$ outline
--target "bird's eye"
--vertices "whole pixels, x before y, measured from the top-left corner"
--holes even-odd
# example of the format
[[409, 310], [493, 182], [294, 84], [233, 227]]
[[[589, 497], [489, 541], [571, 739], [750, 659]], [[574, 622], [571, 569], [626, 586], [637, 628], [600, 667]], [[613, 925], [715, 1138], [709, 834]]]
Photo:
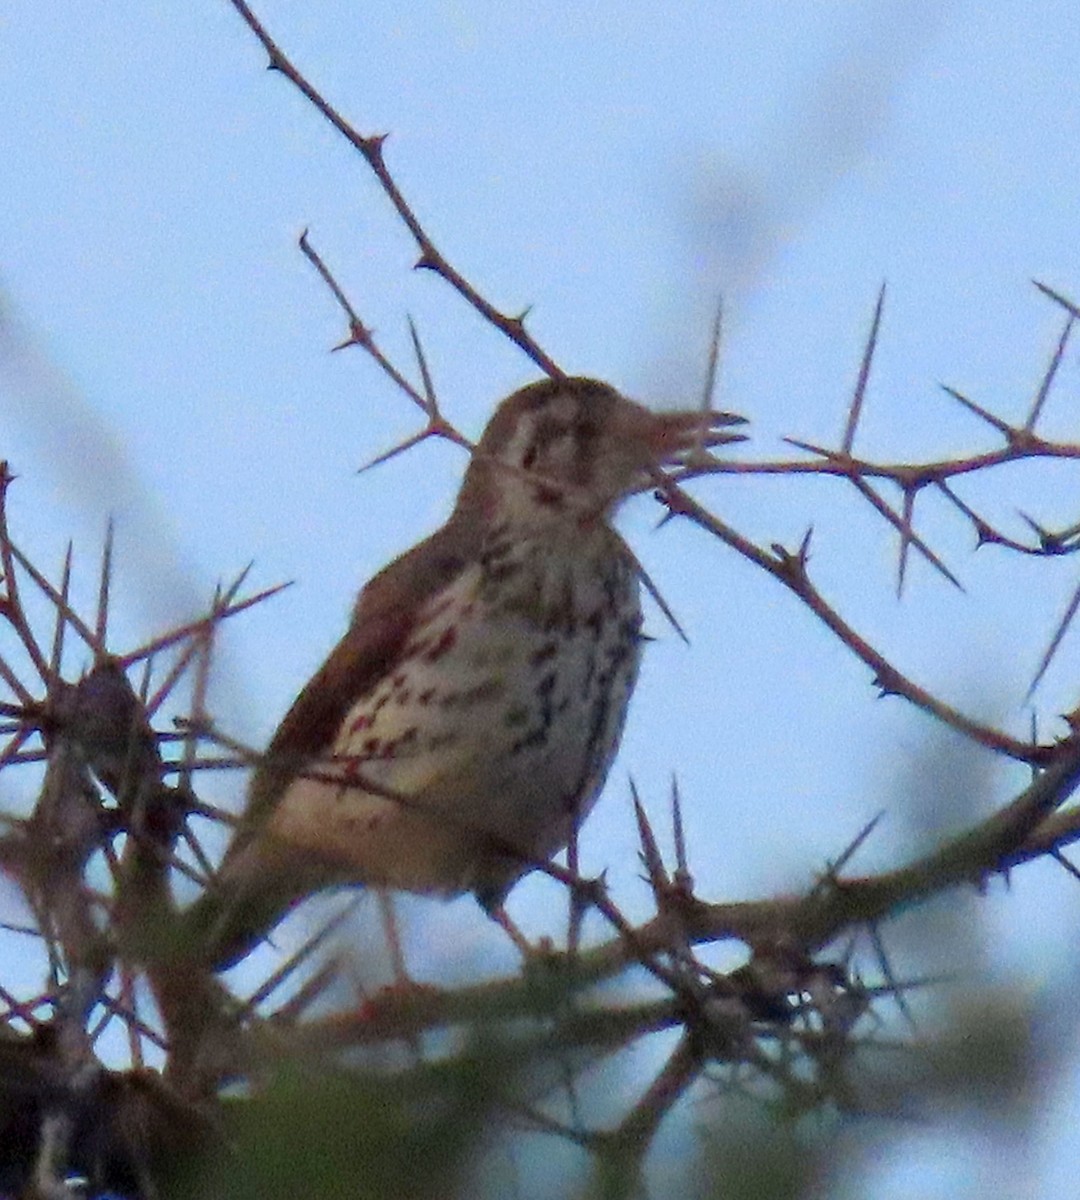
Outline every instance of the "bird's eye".
[[532, 442], [528, 447], [522, 459], [522, 467], [527, 470], [533, 467], [536, 461], [538, 450], [536, 442]]

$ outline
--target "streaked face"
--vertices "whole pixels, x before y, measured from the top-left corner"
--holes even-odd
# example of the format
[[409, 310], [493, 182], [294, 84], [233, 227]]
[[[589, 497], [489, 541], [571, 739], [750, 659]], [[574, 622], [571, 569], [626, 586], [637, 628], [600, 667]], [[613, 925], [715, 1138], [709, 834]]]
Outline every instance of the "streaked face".
[[709, 447], [734, 438], [718, 427], [735, 423], [729, 415], [696, 411], [655, 414], [603, 383], [583, 378], [540, 381], [515, 392], [498, 407], [476, 449], [470, 475], [480, 474], [501, 493], [525, 491], [531, 502], [545, 508], [604, 513], [610, 511], [621, 499], [650, 485], [652, 469], [679, 464], [692, 448]]

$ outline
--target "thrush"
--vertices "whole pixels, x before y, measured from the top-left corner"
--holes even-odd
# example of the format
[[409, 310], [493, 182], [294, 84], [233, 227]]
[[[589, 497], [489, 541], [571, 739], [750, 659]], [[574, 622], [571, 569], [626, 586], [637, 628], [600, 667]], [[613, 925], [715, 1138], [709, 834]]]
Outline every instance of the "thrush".
[[499, 404], [472, 455], [454, 509], [443, 527], [382, 570], [360, 591], [348, 630], [289, 710], [252, 775], [246, 812], [213, 882], [191, 913], [217, 969], [236, 961], [297, 902], [322, 887], [344, 884], [372, 885], [451, 897], [471, 890], [484, 908], [496, 911], [518, 878], [564, 849], [600, 793], [617, 748], [638, 670], [643, 640], [639, 565], [610, 521], [620, 500], [655, 483], [659, 469], [684, 464], [691, 453], [741, 438], [729, 429], [743, 419], [726, 413], [694, 411], [654, 413], [591, 378], [558, 378], [527, 385]]

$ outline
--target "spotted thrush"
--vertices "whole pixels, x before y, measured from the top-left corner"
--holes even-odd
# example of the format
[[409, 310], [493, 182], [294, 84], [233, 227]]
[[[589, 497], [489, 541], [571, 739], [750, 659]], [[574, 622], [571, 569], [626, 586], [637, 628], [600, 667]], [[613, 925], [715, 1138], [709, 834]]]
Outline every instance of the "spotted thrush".
[[324, 886], [364, 883], [450, 897], [471, 890], [486, 909], [495, 911], [517, 879], [564, 848], [596, 800], [617, 749], [641, 654], [640, 568], [610, 521], [620, 500], [655, 483], [659, 469], [684, 464], [691, 452], [738, 440], [733, 414], [693, 411], [654, 414], [600, 381], [562, 377], [529, 384], [502, 401], [475, 448], [452, 514], [438, 531], [386, 567], [362, 588], [347, 632], [289, 710], [252, 775], [246, 812], [217, 875], [191, 914], [218, 969], [236, 960], [295, 903]]

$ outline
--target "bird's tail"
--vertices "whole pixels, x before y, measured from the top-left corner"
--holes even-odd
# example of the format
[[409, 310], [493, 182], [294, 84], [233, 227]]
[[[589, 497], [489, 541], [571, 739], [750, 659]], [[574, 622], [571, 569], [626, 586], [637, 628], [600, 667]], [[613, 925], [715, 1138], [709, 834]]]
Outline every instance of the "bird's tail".
[[294, 854], [287, 861], [262, 839], [255, 838], [228, 854], [203, 894], [184, 914], [181, 956], [215, 972], [226, 970], [248, 955], [296, 905], [328, 882], [321, 871], [298, 864]]
[[236, 1067], [237, 1042], [234, 999], [216, 975], [244, 958], [294, 906], [326, 884], [325, 874], [280, 853], [262, 839], [256, 838], [231, 848], [201, 897], [182, 913], [167, 937], [159, 939], [144, 958], [144, 966], [168, 1032], [170, 1070], [189, 1087], [199, 1080], [212, 1089]]

